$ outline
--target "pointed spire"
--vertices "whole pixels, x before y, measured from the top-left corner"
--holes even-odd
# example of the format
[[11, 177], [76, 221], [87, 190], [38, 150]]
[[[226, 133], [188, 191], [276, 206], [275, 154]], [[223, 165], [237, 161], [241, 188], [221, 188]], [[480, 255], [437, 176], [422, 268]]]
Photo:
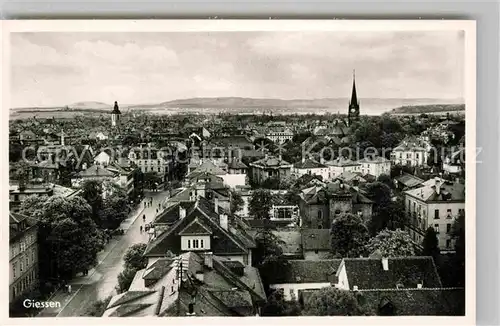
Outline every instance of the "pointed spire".
[[355, 78], [355, 71], [353, 68], [353, 81], [352, 94], [350, 102], [350, 105], [358, 105], [357, 95], [356, 91]]

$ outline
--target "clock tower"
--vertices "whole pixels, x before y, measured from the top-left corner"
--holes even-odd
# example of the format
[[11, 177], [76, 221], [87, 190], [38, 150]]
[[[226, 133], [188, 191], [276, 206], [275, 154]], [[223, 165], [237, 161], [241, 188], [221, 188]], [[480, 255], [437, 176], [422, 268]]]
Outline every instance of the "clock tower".
[[350, 126], [354, 121], [358, 121], [359, 120], [360, 112], [359, 102], [357, 98], [356, 88], [355, 81], [355, 73], [353, 70], [353, 83], [351, 99], [350, 99], [348, 111], [348, 122]]

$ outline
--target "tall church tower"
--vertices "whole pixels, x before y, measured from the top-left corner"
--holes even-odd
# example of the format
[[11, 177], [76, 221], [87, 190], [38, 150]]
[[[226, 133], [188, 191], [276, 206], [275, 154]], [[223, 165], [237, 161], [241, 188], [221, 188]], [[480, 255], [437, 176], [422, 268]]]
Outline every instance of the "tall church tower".
[[119, 121], [121, 113], [119, 109], [117, 101], [115, 101], [114, 106], [114, 108], [111, 114], [111, 119], [112, 127], [118, 127], [119, 125]]
[[348, 114], [348, 122], [350, 126], [353, 122], [354, 122], [359, 120], [360, 112], [359, 102], [357, 98], [356, 88], [355, 81], [355, 73], [353, 70], [353, 83], [351, 99], [349, 103]]

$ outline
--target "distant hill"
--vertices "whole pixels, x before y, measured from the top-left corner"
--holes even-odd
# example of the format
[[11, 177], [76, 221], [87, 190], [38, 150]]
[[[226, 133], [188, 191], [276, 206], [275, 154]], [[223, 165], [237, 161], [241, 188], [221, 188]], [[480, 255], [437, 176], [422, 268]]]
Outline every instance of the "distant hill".
[[79, 102], [68, 105], [69, 110], [70, 109], [78, 109], [89, 110], [96, 109], [94, 110], [112, 109], [112, 105], [106, 104], [106, 103], [91, 101], [86, 101], [84, 102]]
[[430, 105], [415, 105], [403, 106], [393, 109], [388, 113], [392, 114], [418, 114], [429, 113], [446, 112], [465, 111], [465, 104], [432, 104]]

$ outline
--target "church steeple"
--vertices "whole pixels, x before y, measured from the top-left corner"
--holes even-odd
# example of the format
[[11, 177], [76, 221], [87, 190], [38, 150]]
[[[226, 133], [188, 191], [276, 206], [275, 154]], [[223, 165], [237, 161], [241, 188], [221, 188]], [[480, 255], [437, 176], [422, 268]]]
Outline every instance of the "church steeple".
[[112, 127], [117, 127], [119, 123], [119, 118], [121, 114], [117, 101], [115, 101], [113, 110], [111, 113], [111, 117]]
[[359, 106], [359, 102], [357, 98], [356, 86], [355, 81], [355, 70], [353, 70], [353, 82], [351, 98], [349, 103], [348, 114], [348, 121], [350, 126], [352, 122], [359, 120], [360, 110]]

